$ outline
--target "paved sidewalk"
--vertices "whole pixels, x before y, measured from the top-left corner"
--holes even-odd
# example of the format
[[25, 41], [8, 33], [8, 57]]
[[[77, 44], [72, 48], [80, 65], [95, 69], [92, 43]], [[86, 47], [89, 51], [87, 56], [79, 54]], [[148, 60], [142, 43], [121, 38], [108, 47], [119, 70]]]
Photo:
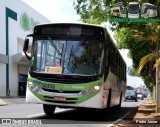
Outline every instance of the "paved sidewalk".
[[24, 103], [25, 102], [24, 98], [25, 100], [25, 96], [0, 96], [0, 106], [3, 106], [16, 103], [16, 104], [19, 103]]
[[3, 106], [8, 105], [4, 100], [0, 99], [0, 106]]

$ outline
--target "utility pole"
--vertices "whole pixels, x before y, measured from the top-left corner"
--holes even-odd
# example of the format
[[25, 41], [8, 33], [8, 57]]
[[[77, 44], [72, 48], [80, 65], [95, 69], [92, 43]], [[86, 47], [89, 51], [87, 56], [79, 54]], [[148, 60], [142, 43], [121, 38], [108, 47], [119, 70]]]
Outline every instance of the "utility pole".
[[153, 88], [152, 97], [155, 102], [156, 100], [156, 86], [154, 84]]
[[[160, 113], [160, 67], [159, 64], [156, 68], [156, 113]], [[159, 58], [159, 51], [160, 47], [159, 49], [160, 44], [159, 46], [160, 41], [158, 38], [157, 40], [157, 55], [156, 62], [158, 62]]]

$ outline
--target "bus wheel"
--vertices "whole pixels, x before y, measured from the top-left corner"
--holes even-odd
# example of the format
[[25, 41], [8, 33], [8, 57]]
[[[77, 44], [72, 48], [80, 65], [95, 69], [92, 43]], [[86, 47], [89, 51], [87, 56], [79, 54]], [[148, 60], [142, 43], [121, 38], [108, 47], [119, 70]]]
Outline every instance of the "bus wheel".
[[121, 107], [122, 95], [122, 91], [121, 91], [119, 104], [118, 104], [116, 108], [119, 110]]
[[44, 112], [47, 116], [52, 116], [54, 113], [56, 107], [52, 105], [43, 104], [43, 108]]
[[111, 88], [109, 91], [107, 103], [107, 108], [110, 108], [111, 100]]

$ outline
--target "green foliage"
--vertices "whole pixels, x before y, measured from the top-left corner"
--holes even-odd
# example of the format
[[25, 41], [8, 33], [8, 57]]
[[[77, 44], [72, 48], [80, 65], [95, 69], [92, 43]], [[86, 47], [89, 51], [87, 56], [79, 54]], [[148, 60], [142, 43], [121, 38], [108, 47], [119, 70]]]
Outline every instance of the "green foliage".
[[135, 76], [136, 72], [134, 67], [128, 67], [128, 74], [131, 76]]
[[128, 46], [128, 42], [130, 42], [132, 38], [132, 31], [130, 31], [130, 28], [124, 27], [122, 27], [122, 28], [118, 30], [115, 32], [115, 36], [114, 36], [116, 39], [118, 48], [121, 49], [127, 49], [128, 48], [130, 44]]

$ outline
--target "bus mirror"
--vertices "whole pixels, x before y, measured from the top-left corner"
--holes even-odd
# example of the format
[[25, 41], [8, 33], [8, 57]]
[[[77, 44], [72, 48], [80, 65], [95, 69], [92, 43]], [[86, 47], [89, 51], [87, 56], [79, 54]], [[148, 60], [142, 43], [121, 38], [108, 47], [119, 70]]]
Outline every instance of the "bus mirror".
[[23, 51], [26, 52], [28, 50], [29, 40], [30, 39], [25, 39], [23, 47]]

